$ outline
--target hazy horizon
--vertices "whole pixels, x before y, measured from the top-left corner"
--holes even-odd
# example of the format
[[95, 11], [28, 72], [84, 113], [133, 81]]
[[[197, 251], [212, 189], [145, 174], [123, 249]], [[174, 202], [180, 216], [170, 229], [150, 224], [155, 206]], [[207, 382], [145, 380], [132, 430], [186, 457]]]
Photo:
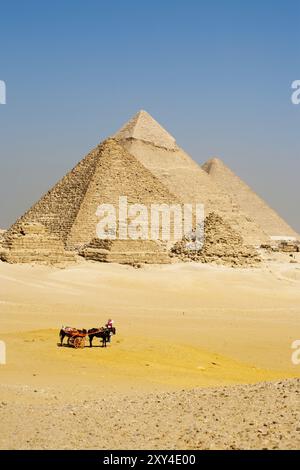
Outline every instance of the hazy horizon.
[[300, 107], [291, 103], [291, 83], [300, 77], [300, 62], [296, 49], [300, 34], [298, 24], [300, 5], [295, 1], [255, 1], [248, 5], [242, 5], [237, 0], [223, 1], [167, 1], [162, 4], [156, 0], [141, 4], [135, 0], [105, 2], [55, 1], [42, 5], [36, 0], [24, 3], [15, 1], [0, 7], [3, 20], [0, 32], [1, 56], [0, 79], [6, 81], [7, 105], [0, 105], [0, 194], [1, 199], [0, 228], [7, 228], [104, 138], [113, 134], [140, 109], [145, 109], [176, 138], [178, 144], [200, 164], [215, 156], [220, 158], [295, 229], [300, 233], [299, 202], [300, 198], [299, 173], [299, 139]]

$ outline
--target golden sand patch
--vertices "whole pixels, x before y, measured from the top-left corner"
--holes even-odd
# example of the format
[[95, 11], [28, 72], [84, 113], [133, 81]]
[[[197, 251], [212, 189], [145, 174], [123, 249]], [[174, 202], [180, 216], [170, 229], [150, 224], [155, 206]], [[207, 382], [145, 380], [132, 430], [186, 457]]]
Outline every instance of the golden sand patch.
[[130, 390], [133, 386], [137, 389], [174, 389], [244, 383], [251, 383], [279, 378], [293, 377], [293, 375], [284, 371], [272, 371], [234, 360], [219, 354], [215, 354], [188, 344], [188, 337], [185, 343], [178, 343], [153, 337], [129, 335], [113, 337], [112, 343], [106, 348], [102, 348], [99, 339], [95, 338], [93, 349], [88, 346], [88, 339], [84, 349], [77, 350], [66, 346], [60, 347], [58, 341], [58, 331], [49, 329], [2, 335], [7, 344], [8, 358], [7, 365], [1, 369], [1, 380], [8, 384], [21, 383], [30, 386], [68, 386], [79, 385], [93, 387], [105, 390], [116, 387], [122, 390]]

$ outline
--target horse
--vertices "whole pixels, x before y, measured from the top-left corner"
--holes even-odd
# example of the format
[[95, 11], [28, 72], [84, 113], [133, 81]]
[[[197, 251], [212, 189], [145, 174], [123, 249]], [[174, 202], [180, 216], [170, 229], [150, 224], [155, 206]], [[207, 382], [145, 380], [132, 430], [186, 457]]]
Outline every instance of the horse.
[[116, 334], [116, 329], [114, 328], [106, 328], [100, 327], [102, 328], [93, 328], [89, 330], [88, 331], [89, 340], [90, 344], [90, 347], [92, 347], [92, 342], [95, 336], [96, 337], [102, 339], [102, 347], [106, 347], [106, 343], [111, 341], [111, 334]]
[[86, 329], [82, 329], [82, 330], [74, 328], [68, 327], [62, 327], [59, 333], [60, 342], [60, 346], [63, 346], [63, 341], [66, 336], [69, 340], [69, 338], [72, 337], [74, 332], [77, 332], [81, 334], [87, 334], [87, 330]]

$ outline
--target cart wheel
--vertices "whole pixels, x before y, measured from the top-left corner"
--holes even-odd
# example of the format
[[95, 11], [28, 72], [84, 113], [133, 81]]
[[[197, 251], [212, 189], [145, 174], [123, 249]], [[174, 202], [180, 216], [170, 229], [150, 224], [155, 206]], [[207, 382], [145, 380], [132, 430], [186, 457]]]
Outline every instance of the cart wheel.
[[82, 339], [83, 338], [78, 337], [74, 339], [74, 343], [73, 344], [75, 349], [82, 347], [81, 345]]

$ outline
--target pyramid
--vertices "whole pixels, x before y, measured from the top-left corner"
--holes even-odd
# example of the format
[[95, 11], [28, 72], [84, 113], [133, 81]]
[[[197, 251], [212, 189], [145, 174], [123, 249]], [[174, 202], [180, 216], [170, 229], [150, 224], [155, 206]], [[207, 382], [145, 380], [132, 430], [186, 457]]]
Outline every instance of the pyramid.
[[244, 212], [245, 213], [260, 226], [263, 227], [264, 231], [273, 239], [280, 238], [287, 238], [292, 237], [299, 238], [299, 235], [264, 201], [243, 181], [236, 175], [218, 158], [213, 158], [206, 162], [202, 167], [212, 179], [216, 183], [234, 199], [239, 201], [239, 205]]
[[[63, 244], [66, 250], [79, 250], [86, 246], [96, 237], [96, 227], [99, 219], [95, 213], [100, 204], [112, 204], [118, 207], [119, 196], [126, 196], [129, 204], [142, 203], [148, 207], [152, 204], [176, 204], [180, 201], [147, 169], [133, 156], [117, 142], [113, 139], [108, 139], [91, 152], [50, 190], [5, 233], [5, 240], [20, 232], [20, 227], [25, 224], [41, 224], [49, 235], [57, 237]], [[153, 242], [148, 251], [153, 252]], [[126, 243], [122, 243], [123, 248], [126, 253]], [[134, 244], [130, 243], [130, 251], [132, 252]]]
[[233, 266], [256, 266], [261, 260], [256, 250], [251, 246], [244, 245], [242, 237], [235, 231], [221, 217], [212, 211], [205, 217], [205, 241], [202, 249], [193, 251], [186, 248], [186, 240], [184, 239], [178, 242], [172, 247], [171, 252], [176, 256], [183, 261], [195, 261], [205, 263], [223, 264]]
[[[237, 233], [240, 239], [231, 255], [225, 253], [224, 257], [251, 257], [248, 250], [244, 256], [240, 245], [247, 245], [257, 246], [269, 242], [271, 236], [277, 236], [282, 233], [286, 235], [295, 232], [288, 232], [286, 223], [260, 199], [258, 204], [247, 205], [247, 199], [257, 197], [244, 183], [231, 180], [236, 176], [210, 161], [202, 168], [186, 153], [177, 144], [174, 138], [166, 131], [145, 111], [141, 111], [112, 138], [108, 139], [96, 147], [5, 232], [1, 243], [4, 250], [0, 251], [0, 258], [13, 262], [42, 261], [48, 257], [53, 262], [72, 258], [70, 251], [80, 253], [88, 259], [125, 263], [131, 262], [147, 262], [156, 263], [169, 262], [166, 256], [166, 244], [150, 240], [114, 240], [110, 242], [100, 243], [96, 231], [99, 218], [96, 213], [100, 204], [111, 204], [118, 208], [120, 196], [126, 196], [128, 205], [140, 203], [149, 208], [153, 204], [204, 203], [206, 214], [215, 213], [215, 219], [206, 219], [212, 224], [214, 220], [219, 227], [228, 227], [222, 231], [229, 241], [228, 233]], [[212, 242], [207, 253], [207, 259], [212, 259], [216, 255], [220, 261], [224, 252], [219, 242]], [[256, 213], [260, 207], [263, 214], [259, 217]], [[238, 189], [229, 191], [229, 187]], [[225, 177], [229, 179], [225, 185]]]
[[147, 168], [174, 194], [184, 203], [204, 203], [206, 213], [213, 211], [219, 214], [236, 230], [241, 233], [246, 243], [257, 246], [268, 241], [268, 234], [247, 215], [240, 208], [237, 200], [233, 198], [219, 185], [183, 150], [177, 145], [174, 138], [166, 131], [145, 111], [141, 111], [115, 134], [114, 138]]

